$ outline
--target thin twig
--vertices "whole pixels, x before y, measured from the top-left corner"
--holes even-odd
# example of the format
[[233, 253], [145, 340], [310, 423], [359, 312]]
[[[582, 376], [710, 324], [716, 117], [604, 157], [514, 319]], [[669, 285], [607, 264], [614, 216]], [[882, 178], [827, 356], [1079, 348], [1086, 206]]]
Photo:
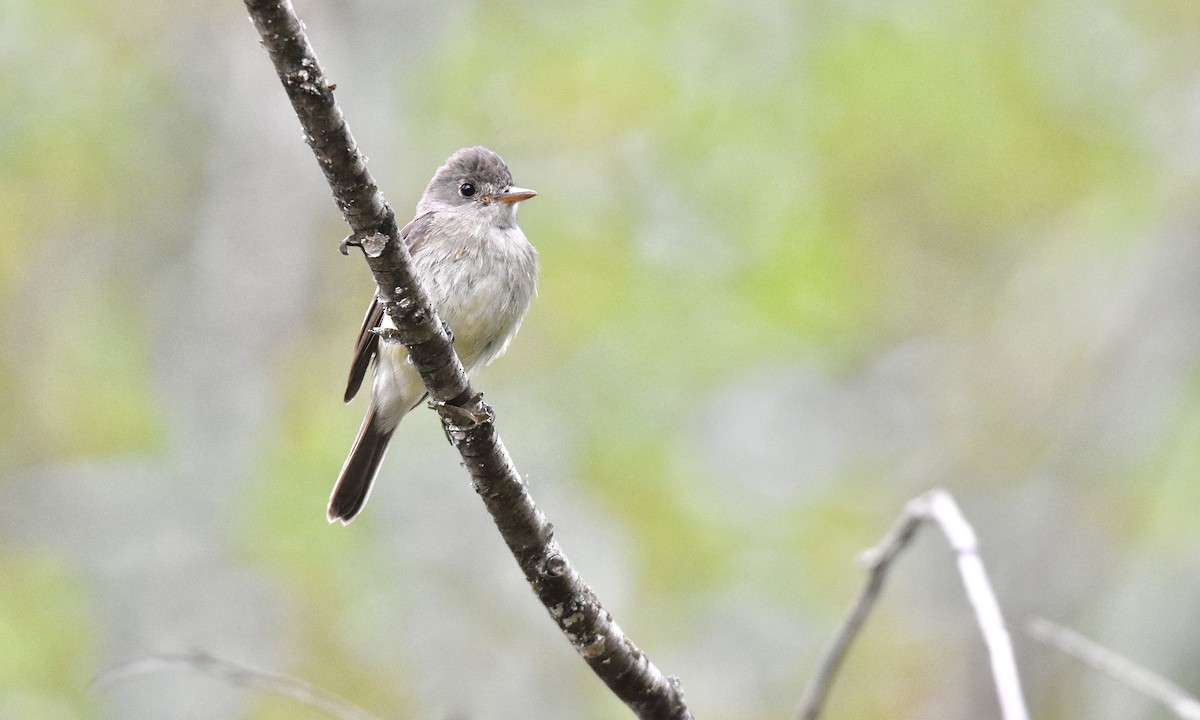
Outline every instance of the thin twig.
[[1062, 652], [1108, 675], [1167, 707], [1173, 714], [1184, 720], [1200, 720], [1200, 701], [1169, 680], [1092, 641], [1075, 631], [1042, 618], [1032, 618], [1027, 625], [1027, 631], [1030, 636], [1039, 641], [1053, 646]]
[[910, 501], [893, 527], [878, 546], [864, 553], [863, 562], [869, 573], [868, 580], [850, 612], [839, 627], [832, 642], [807, 689], [798, 716], [799, 720], [815, 720], [819, 718], [835, 677], [850, 647], [882, 593], [884, 583], [894, 561], [909, 544], [922, 523], [929, 521], [937, 523], [956, 555], [961, 578], [989, 652], [993, 676], [1004, 720], [1029, 720], [1021, 689], [1010, 637], [1005, 627], [1000, 609], [980, 558], [975, 534], [950, 494], [943, 490], [935, 489]]
[[1028, 720], [1029, 715], [1024, 700], [1010, 636], [1005, 625], [999, 605], [979, 554], [976, 535], [950, 494], [943, 490], [934, 490], [927, 494], [929, 517], [937, 522], [957, 556], [957, 562], [964, 587], [975, 614], [989, 652], [993, 676], [1003, 717], [1007, 720]]
[[903, 549], [909, 544], [922, 520], [920, 516], [906, 509], [879, 545], [863, 554], [862, 561], [868, 572], [867, 582], [850, 612], [841, 623], [816, 673], [806, 689], [799, 716], [799, 720], [815, 720], [820, 717], [825, 701], [851, 645], [869, 616], [879, 598], [892, 563]]
[[[495, 417], [471, 386], [456, 355], [448, 335], [413, 274], [409, 254], [399, 237], [395, 218], [371, 176], [333, 96], [333, 91], [288, 0], [244, 0], [261, 38], [346, 221], [362, 244], [385, 310], [396, 324], [398, 339], [404, 343], [442, 417], [450, 437], [503, 538], [538, 597], [571, 644], [606, 685], [643, 720], [690, 720], [678, 679], [662, 674], [620, 629], [580, 577], [554, 539], [552, 526], [534, 503], [490, 420], [461, 424], [460, 417]], [[466, 408], [469, 413], [454, 413], [448, 406]]]
[[379, 720], [375, 716], [346, 700], [293, 676], [275, 673], [197, 652], [190, 654], [164, 654], [135, 659], [110, 668], [99, 675], [92, 683], [92, 687], [100, 688], [141, 675], [176, 669], [188, 670], [223, 680], [235, 686], [267, 690], [320, 710], [341, 720]]

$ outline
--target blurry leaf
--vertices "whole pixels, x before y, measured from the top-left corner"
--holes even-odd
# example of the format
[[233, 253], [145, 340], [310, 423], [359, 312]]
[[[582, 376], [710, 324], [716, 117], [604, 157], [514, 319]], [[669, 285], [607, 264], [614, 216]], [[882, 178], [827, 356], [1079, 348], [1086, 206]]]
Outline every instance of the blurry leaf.
[[55, 561], [37, 556], [8, 554], [0, 556], [0, 575], [6, 579], [0, 586], [0, 646], [5, 649], [0, 655], [0, 715], [20, 707], [38, 712], [37, 717], [70, 717], [84, 714], [83, 691], [96, 671], [91, 622], [82, 587]]
[[150, 355], [140, 316], [114, 294], [109, 301], [78, 304], [53, 315], [55, 321], [38, 326], [39, 336], [14, 349], [10, 361], [22, 363], [17, 375], [25, 380], [5, 392], [12, 399], [6, 419], [0, 426], [4, 433], [21, 439], [21, 460], [28, 463], [41, 458], [61, 459], [84, 456], [106, 456], [143, 450], [160, 439], [158, 413], [149, 372]]
[[593, 454], [586, 462], [586, 470], [599, 499], [621, 518], [627, 529], [638, 541], [633, 546], [643, 549], [639, 559], [641, 580], [647, 591], [667, 595], [685, 591], [710, 590], [728, 578], [737, 545], [732, 527], [712, 523], [713, 515], [692, 513], [684, 499], [686, 493], [696, 491], [687, 484], [687, 478], [678, 476], [670, 467], [662, 445], [627, 439], [618, 446], [604, 445], [606, 452]]
[[1076, 127], [1056, 114], [1023, 63], [1010, 35], [982, 22], [955, 28], [905, 32], [893, 26], [861, 24], [825, 41], [814, 62], [815, 102], [823, 109], [813, 122], [828, 194], [846, 213], [886, 195], [901, 198], [913, 221], [948, 228], [931, 239], [962, 243], [999, 240], [1014, 227], [1115, 184], [1124, 187], [1136, 157], [1120, 136], [1096, 130], [1118, 125], [1097, 114], [1088, 128]]
[[1177, 555], [1181, 547], [1191, 547], [1196, 538], [1195, 508], [1200, 507], [1200, 377], [1196, 377], [1187, 400], [1158, 451], [1146, 459], [1142, 467], [1135, 472], [1126, 486], [1130, 497], [1121, 506], [1128, 515], [1122, 528], [1140, 537], [1142, 542], [1172, 557]]

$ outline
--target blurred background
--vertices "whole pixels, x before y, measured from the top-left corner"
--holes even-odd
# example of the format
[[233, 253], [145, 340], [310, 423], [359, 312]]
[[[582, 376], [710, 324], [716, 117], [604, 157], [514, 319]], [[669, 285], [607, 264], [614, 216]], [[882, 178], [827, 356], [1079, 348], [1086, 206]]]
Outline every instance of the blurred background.
[[[883, 535], [909, 498], [939, 484], [951, 489], [978, 531], [1036, 718], [1168, 718], [1164, 709], [1023, 634], [1029, 616], [1048, 616], [1200, 693], [1200, 52], [1200, 5], [1191, 0], [1050, 0], [966, 4], [944, 0], [547, 3], [296, 2], [369, 165], [403, 223], [435, 168], [457, 147], [485, 143], [505, 156], [518, 182], [542, 193], [522, 208], [522, 226], [541, 252], [541, 291], [511, 351], [479, 378], [508, 447], [571, 558], [622, 626], [665, 672], [678, 675], [698, 719], [760, 720], [790, 717], [833, 629], [864, 581], [857, 555]], [[104, 668], [156, 653], [199, 651], [300, 677], [386, 718], [629, 718], [564, 640], [531, 595], [430, 411], [416, 411], [398, 433], [366, 513], [348, 528], [325, 523], [325, 502], [365, 408], [340, 402], [356, 332], [373, 287], [364, 261], [336, 253], [346, 230], [242, 4], [0, 0], [0, 682], [0, 719], [325, 718], [310, 707], [185, 671], [163, 671], [87, 689]], [[943, 540], [930, 531], [904, 556], [832, 695], [829, 718], [998, 718], [983, 647]]]

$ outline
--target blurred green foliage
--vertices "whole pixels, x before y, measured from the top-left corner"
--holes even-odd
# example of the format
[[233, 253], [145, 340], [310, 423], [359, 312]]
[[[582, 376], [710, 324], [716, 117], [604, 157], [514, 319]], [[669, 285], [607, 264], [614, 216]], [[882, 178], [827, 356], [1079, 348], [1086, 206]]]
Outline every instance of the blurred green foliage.
[[[852, 559], [883, 533], [915, 487], [943, 481], [988, 500], [1062, 469], [1054, 465], [1090, 428], [1080, 399], [1110, 378], [1104, 368], [1139, 361], [1117, 328], [1072, 335], [1117, 314], [1108, 304], [1162, 228], [1194, 212], [1195, 171], [1179, 138], [1195, 139], [1196, 2], [1183, 0], [1091, 5], [1057, 0], [969, 5], [929, 2], [476, 4], [450, 6], [413, 29], [402, 8], [300, 4], [320, 53], [338, 59], [339, 94], [388, 118], [346, 112], [361, 138], [401, 133], [393, 156], [374, 151], [373, 168], [406, 180], [384, 191], [402, 216], [434, 167], [415, 163], [482, 140], [510, 159], [516, 178], [543, 193], [521, 216], [542, 257], [540, 295], [515, 346], [486, 379], [533, 413], [567, 420], [528, 442], [623, 540], [630, 625], [644, 644], [687, 662], [713, 629], [698, 625], [720, 597], [744, 598], [749, 616], [800, 618], [813, 645], [763, 662], [791, 679], [756, 683], [740, 708], [713, 717], [779, 717], [799, 695], [802, 673], [860, 581]], [[236, 129], [282, 104], [266, 58], [255, 56], [239, 3], [198, 7], [58, 1], [0, 5], [0, 475], [0, 486], [29, 493], [26, 472], [128, 456], [150, 457], [198, 487], [212, 457], [190, 449], [163, 356], [176, 337], [207, 326], [163, 321], [163, 288], [208, 262], [248, 263], [241, 255], [210, 259], [203, 222], [258, 209], [301, 190], [302, 180], [240, 195], [232, 210], [212, 198], [276, 151]], [[288, 670], [397, 718], [429, 712], [409, 680], [427, 669], [367, 660], [350, 645], [372, 629], [344, 627], [364, 578], [386, 587], [377, 527], [331, 534], [318, 511], [362, 408], [338, 405], [353, 328], [346, 324], [370, 291], [364, 274], [326, 251], [341, 230], [330, 222], [290, 241], [316, 259], [280, 342], [261, 362], [268, 425], [254, 441], [242, 483], [221, 499], [203, 548], [257, 572], [288, 601]], [[731, 504], [750, 480], [716, 470], [696, 428], [720, 394], [748, 390], [755, 372], [775, 378], [811, 372], [839, 391], [899, 344], [928, 341], [958, 347], [928, 383], [938, 447], [854, 451], [812, 489], [778, 477], [779, 496]], [[97, 717], [79, 691], [101, 667], [106, 629], [91, 600], [97, 571], [0, 530], [0, 717]], [[1135, 560], [1147, 555], [1182, 573], [1195, 553], [1200, 394], [1195, 376], [1176, 402], [1129, 414], [1170, 416], [1096, 481], [1079, 469], [1058, 479], [1067, 507], [1091, 506], [1107, 532], [1092, 561], [1112, 543]], [[895, 606], [874, 619], [831, 710], [834, 717], [918, 717], [945, 691], [946, 642]], [[257, 696], [245, 717], [318, 717], [284, 700]], [[594, 700], [589, 717], [624, 716], [588, 679], [563, 691]], [[398, 89], [368, 104], [373, 51]], [[354, 40], [377, 23], [388, 32], [386, 46]], [[212, 509], [178, 500], [184, 525]], [[1114, 292], [1070, 297], [1069, 290], [1091, 281]], [[892, 470], [911, 454], [927, 453], [901, 480]], [[784, 425], [771, 447], [799, 442]], [[502, 647], [508, 627], [484, 636]], [[717, 703], [706, 684], [694, 696]]]
[[0, 574], [6, 579], [0, 586], [0, 645], [6, 649], [0, 656], [0, 717], [59, 718], [80, 717], [93, 709], [83, 692], [94, 676], [96, 656], [94, 635], [97, 629], [90, 620], [91, 610], [85, 590], [61, 560], [17, 551], [0, 555]]

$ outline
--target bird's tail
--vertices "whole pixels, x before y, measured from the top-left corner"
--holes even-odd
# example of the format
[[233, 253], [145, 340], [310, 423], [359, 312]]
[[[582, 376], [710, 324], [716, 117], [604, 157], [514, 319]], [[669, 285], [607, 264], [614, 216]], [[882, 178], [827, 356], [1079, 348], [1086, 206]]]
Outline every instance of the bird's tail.
[[361, 510], [365, 504], [387, 449], [388, 443], [395, 429], [395, 424], [388, 430], [382, 429], [377, 419], [376, 403], [372, 402], [330, 497], [327, 514], [329, 522], [339, 521], [347, 525]]

